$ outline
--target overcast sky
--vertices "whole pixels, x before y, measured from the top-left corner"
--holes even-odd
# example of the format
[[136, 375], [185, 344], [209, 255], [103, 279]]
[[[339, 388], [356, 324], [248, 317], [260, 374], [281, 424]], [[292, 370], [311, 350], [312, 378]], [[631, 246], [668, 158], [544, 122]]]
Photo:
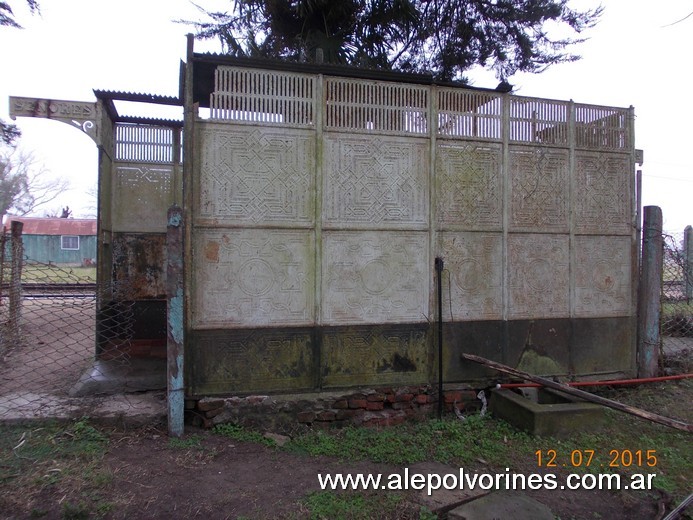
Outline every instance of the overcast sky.
[[[589, 32], [590, 40], [575, 49], [584, 58], [579, 62], [560, 65], [538, 75], [518, 75], [510, 79], [522, 95], [622, 107], [635, 106], [636, 147], [645, 150], [643, 204], [662, 206], [666, 231], [679, 232], [693, 221], [693, 161], [689, 152], [693, 107], [690, 101], [690, 48], [693, 32], [693, 17], [674, 25], [663, 27], [685, 17], [693, 8], [692, 2], [674, 1], [649, 2], [628, 0], [604, 0], [606, 10], [599, 25]], [[10, 95], [86, 101], [94, 101], [93, 89], [177, 95], [179, 63], [185, 54], [185, 35], [191, 29], [172, 20], [197, 18], [200, 12], [187, 0], [41, 0], [41, 16], [30, 16], [23, 0], [10, 1], [24, 30], [0, 28], [0, 117], [8, 121], [8, 99]], [[33, 153], [37, 161], [54, 174], [69, 178], [73, 188], [47, 209], [70, 205], [76, 217], [90, 212], [87, 192], [95, 186], [97, 171], [96, 149], [90, 138], [62, 123], [21, 118], [16, 121], [23, 133], [22, 148]], [[476, 86], [495, 88], [497, 81], [492, 74], [476, 72], [470, 76]], [[196, 0], [201, 5], [217, 10], [231, 5], [232, 0]], [[196, 43], [196, 52], [219, 51], [215, 42]], [[580, 7], [594, 7], [598, 2], [585, 0], [571, 3]]]

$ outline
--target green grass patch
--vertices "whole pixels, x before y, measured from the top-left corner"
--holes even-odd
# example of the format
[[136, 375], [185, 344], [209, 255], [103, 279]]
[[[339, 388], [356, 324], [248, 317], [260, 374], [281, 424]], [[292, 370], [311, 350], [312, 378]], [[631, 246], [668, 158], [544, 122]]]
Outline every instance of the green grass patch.
[[506, 423], [489, 417], [471, 416], [463, 422], [455, 418], [442, 420], [432, 420], [415, 424], [398, 426], [385, 429], [361, 428], [350, 427], [332, 432], [311, 432], [294, 439], [285, 447], [289, 450], [308, 454], [333, 456], [345, 460], [366, 460], [403, 465], [430, 460], [446, 463], [466, 464], [481, 458], [489, 462], [503, 463], [519, 446], [525, 446], [532, 442], [530, 437], [515, 430]]
[[72, 267], [43, 264], [25, 264], [22, 269], [22, 283], [96, 283], [96, 267]]
[[229, 423], [217, 425], [212, 429], [213, 433], [233, 439], [237, 441], [259, 443], [271, 447], [277, 447], [276, 442], [273, 440], [265, 437], [260, 433], [250, 430], [238, 425]]
[[438, 517], [425, 508], [421, 508], [407, 502], [402, 494], [391, 493], [386, 495], [378, 494], [370, 494], [365, 492], [357, 493], [336, 493], [329, 490], [311, 493], [305, 497], [303, 503], [308, 512], [308, 518], [315, 520], [329, 519], [334, 520], [407, 519], [432, 520]]
[[191, 435], [183, 438], [179, 438], [173, 437], [169, 438], [168, 447], [174, 449], [202, 449], [202, 438], [198, 435]]
[[89, 518], [106, 514], [101, 511], [107, 504], [99, 495], [99, 491], [107, 489], [114, 477], [108, 470], [101, 467], [101, 460], [109, 445], [108, 436], [93, 426], [85, 418], [68, 424], [49, 424], [40, 427], [0, 426], [0, 509], [23, 507], [25, 511], [30, 511], [32, 517], [41, 517], [51, 505], [39, 498], [43, 492], [54, 490], [66, 499], [61, 504], [61, 518]]

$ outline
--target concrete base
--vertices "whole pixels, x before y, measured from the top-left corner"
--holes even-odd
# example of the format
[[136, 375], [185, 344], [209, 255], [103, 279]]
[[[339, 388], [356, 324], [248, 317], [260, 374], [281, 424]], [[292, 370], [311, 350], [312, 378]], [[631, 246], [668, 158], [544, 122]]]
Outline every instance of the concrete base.
[[507, 389], [495, 389], [491, 394], [490, 409], [493, 415], [508, 422], [514, 426], [535, 435], [546, 436], [570, 436], [579, 431], [592, 431], [597, 427], [601, 425], [604, 419], [603, 408], [599, 405], [578, 400], [572, 397], [550, 389], [529, 389], [528, 396], [524, 396]]
[[554, 520], [555, 516], [547, 506], [516, 491], [498, 491], [458, 507], [448, 513], [448, 520], [478, 520], [501, 519], [526, 520]]
[[167, 385], [166, 376], [166, 359], [148, 359], [132, 358], [127, 360], [96, 360], [88, 370], [84, 372], [77, 382], [73, 385], [69, 392], [69, 397], [80, 397], [96, 395], [105, 395], [166, 389]]

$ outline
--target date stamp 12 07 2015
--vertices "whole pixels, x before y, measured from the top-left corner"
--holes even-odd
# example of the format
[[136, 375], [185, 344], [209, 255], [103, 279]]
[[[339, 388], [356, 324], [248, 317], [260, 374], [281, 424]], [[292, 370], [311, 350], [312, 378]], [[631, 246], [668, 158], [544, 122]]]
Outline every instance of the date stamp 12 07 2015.
[[657, 457], [656, 450], [647, 450], [613, 449], [605, 453], [598, 453], [592, 449], [577, 449], [564, 453], [554, 449], [547, 449], [535, 451], [538, 467], [586, 467], [595, 466], [616, 468], [631, 467], [636, 467], [640, 468], [647, 467], [653, 468], [657, 466]]

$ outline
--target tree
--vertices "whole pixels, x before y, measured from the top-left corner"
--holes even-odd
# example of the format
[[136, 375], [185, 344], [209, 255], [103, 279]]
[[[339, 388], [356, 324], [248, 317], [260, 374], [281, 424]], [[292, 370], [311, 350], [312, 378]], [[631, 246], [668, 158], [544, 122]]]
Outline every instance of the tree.
[[[7, 123], [0, 119], [0, 144], [11, 145], [18, 139], [21, 133], [15, 124]], [[16, 21], [14, 18], [14, 13], [8, 2], [2, 1], [0, 0], [0, 26], [7, 26], [15, 28], [22, 28]], [[39, 4], [37, 0], [26, 0], [30, 10], [33, 13], [39, 13]]]
[[45, 168], [37, 167], [31, 155], [22, 154], [15, 149], [6, 150], [0, 154], [0, 217], [10, 212], [14, 213], [20, 216], [33, 212], [40, 207], [53, 201], [63, 192], [69, 188], [69, 183], [66, 179], [51, 178], [50, 174]]
[[[582, 11], [570, 8], [566, 0], [234, 0], [232, 13], [201, 10], [210, 21], [188, 22], [196, 27], [198, 37], [220, 39], [224, 52], [238, 56], [277, 58], [299, 61], [316, 61], [316, 49], [322, 49], [323, 60], [328, 62], [411, 72], [430, 72], [440, 80], [463, 79], [464, 72], [476, 65], [492, 68], [503, 81], [518, 71], [539, 72], [554, 64], [578, 60], [579, 56], [566, 50], [585, 39], [576, 37], [597, 23], [602, 13], [602, 7]], [[571, 35], [556, 37], [549, 34], [549, 26], [556, 32]]]
[[[15, 28], [23, 28], [16, 21], [14, 17], [14, 13], [9, 3], [4, 1], [0, 1], [0, 26], [7, 26]], [[40, 11], [39, 2], [36, 0], [26, 0], [27, 5], [32, 13], [37, 13]]]

